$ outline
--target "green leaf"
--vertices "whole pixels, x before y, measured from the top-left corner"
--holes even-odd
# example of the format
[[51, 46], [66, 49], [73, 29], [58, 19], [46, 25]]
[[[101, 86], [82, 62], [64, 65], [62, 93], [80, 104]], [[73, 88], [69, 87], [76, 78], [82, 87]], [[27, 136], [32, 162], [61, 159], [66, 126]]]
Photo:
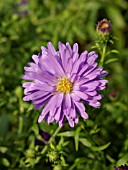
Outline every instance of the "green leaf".
[[109, 141], [107, 144], [100, 146], [93, 146], [90, 148], [94, 151], [101, 151], [107, 148], [111, 143]]
[[104, 63], [107, 64], [120, 60], [117, 58], [110, 58], [112, 59], [109, 59]]
[[115, 163], [115, 161], [110, 155], [106, 155], [106, 157], [111, 163]]
[[91, 143], [88, 139], [84, 138], [79, 138], [79, 141], [85, 146], [90, 148], [92, 145]]
[[2, 158], [2, 162], [4, 166], [9, 167], [10, 166], [10, 162], [5, 158]]
[[74, 141], [75, 139], [75, 145], [76, 151], [78, 151], [79, 143], [79, 134], [81, 130], [81, 127], [78, 127], [75, 132]]
[[119, 54], [119, 51], [117, 50], [111, 50], [111, 53], [115, 53]]
[[74, 136], [74, 131], [66, 131], [68, 132], [63, 132], [58, 134], [57, 136], [59, 136], [70, 137]]
[[8, 149], [7, 147], [0, 146], [0, 151], [1, 153], [5, 153]]

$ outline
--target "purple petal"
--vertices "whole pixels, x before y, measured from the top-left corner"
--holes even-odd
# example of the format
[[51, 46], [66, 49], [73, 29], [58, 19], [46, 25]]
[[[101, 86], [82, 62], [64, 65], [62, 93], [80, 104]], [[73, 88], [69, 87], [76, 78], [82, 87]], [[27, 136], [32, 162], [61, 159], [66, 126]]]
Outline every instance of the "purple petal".
[[51, 68], [52, 69], [61, 76], [64, 77], [65, 77], [65, 74], [63, 69], [57, 59], [58, 58], [56, 58], [50, 54], [49, 53], [49, 57], [43, 62], [47, 62], [49, 66], [49, 70]]
[[74, 52], [73, 55], [73, 62], [78, 61], [79, 55], [77, 52]]
[[75, 93], [74, 91], [75, 95], [82, 99], [86, 101], [88, 99], [88, 95], [80, 91], [75, 91]]
[[93, 91], [98, 87], [99, 83], [98, 81], [93, 81], [88, 83], [87, 83], [81, 86], [81, 90], [84, 91], [84, 90], [89, 91]]
[[59, 122], [59, 127], [62, 127], [64, 123], [64, 115], [62, 111], [61, 116]]
[[[70, 57], [71, 59], [71, 56], [68, 49], [67, 48], [64, 52], [64, 57], [63, 55], [64, 58], [62, 63], [63, 65], [63, 67], [66, 73], [67, 73], [68, 67], [69, 62], [68, 64]], [[65, 56], [66, 56], [66, 57], [65, 58]]]
[[36, 110], [40, 110], [39, 109], [43, 108], [43, 107], [47, 102], [48, 104], [49, 99], [50, 101], [50, 96], [49, 98], [43, 101], [42, 103], [35, 105], [34, 109]]
[[72, 75], [77, 73], [80, 65], [80, 60], [76, 60], [74, 63], [71, 74]]
[[71, 98], [69, 94], [65, 94], [64, 99], [64, 103], [66, 108], [70, 108], [71, 106]]
[[72, 49], [69, 43], [67, 41], [66, 46], [67, 50], [68, 49], [70, 56], [72, 56]]
[[24, 101], [35, 100], [43, 97], [47, 95], [48, 93], [49, 95], [49, 92], [45, 92], [37, 91], [33, 93], [24, 97], [23, 99]]
[[25, 84], [24, 82], [22, 86], [25, 88], [28, 87], [33, 83], [31, 82], [25, 82]]
[[59, 122], [61, 115], [61, 106], [59, 107], [58, 108], [54, 117], [54, 120], [57, 122]]
[[79, 48], [77, 43], [76, 42], [73, 46], [73, 52], [79, 53], [78, 52], [78, 48]]
[[75, 84], [76, 86], [80, 86], [84, 84], [89, 81], [89, 78], [82, 77], [76, 81]]
[[41, 114], [38, 119], [39, 124], [45, 117], [49, 112], [50, 111], [50, 107], [52, 104], [53, 100], [52, 97], [44, 108]]
[[85, 72], [82, 73], [84, 77], [85, 76], [87, 75], [94, 70], [97, 66], [99, 64], [95, 63], [91, 64], [93, 65], [88, 65], [88, 67]]
[[89, 100], [85, 102], [87, 103], [91, 106], [97, 108], [99, 108], [101, 104], [100, 105], [100, 101], [99, 103], [98, 101], [94, 99], [95, 100]]
[[74, 102], [80, 114], [84, 119], [88, 119], [88, 115], [85, 111], [85, 108], [83, 104], [79, 102], [75, 102], [77, 101]]
[[80, 59], [81, 63], [84, 63], [86, 60], [88, 56], [88, 51], [85, 51], [80, 55]]
[[84, 74], [88, 68], [90, 66], [87, 64], [85, 65], [79, 70], [78, 74], [79, 74], [81, 77], [83, 73]]
[[48, 42], [48, 50], [52, 55], [56, 55], [56, 52], [52, 43], [50, 42]]
[[35, 55], [32, 55], [32, 58], [37, 65], [39, 61], [39, 56]]
[[69, 78], [70, 78], [71, 72], [72, 71], [73, 59], [71, 58], [69, 58], [68, 63], [68, 65], [66, 69], [66, 73]]
[[32, 100], [32, 104], [37, 104], [35, 105], [42, 103], [51, 97], [53, 96], [51, 95], [53, 94], [49, 93], [48, 94], [39, 99]]
[[46, 50], [48, 49], [43, 46], [41, 46], [42, 54], [46, 54], [47, 55], [48, 50]]
[[104, 97], [103, 96], [102, 94], [98, 94], [94, 96], [94, 99], [99, 100], [100, 100]]
[[75, 94], [76, 93], [71, 93], [72, 100], [75, 101], [80, 101], [80, 97]]
[[102, 71], [100, 75], [98, 77], [99, 79], [107, 75], [109, 73], [106, 71]]
[[86, 94], [90, 96], [94, 96], [98, 93], [95, 91], [86, 91]]
[[[63, 98], [63, 93], [61, 94], [62, 93], [58, 93], [52, 97], [51, 102], [52, 103], [50, 107], [50, 115], [49, 116], [53, 117], [56, 113], [58, 106], [59, 108], [62, 104]], [[58, 102], [58, 100], [59, 100], [59, 101]]]

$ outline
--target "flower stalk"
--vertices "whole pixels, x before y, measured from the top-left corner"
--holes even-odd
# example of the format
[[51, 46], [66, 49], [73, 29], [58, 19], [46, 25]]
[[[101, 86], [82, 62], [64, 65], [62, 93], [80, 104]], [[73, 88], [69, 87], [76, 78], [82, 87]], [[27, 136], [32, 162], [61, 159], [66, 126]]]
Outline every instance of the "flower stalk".
[[107, 43], [105, 43], [101, 54], [101, 57], [99, 65], [102, 66], [103, 66], [106, 55], [107, 47]]

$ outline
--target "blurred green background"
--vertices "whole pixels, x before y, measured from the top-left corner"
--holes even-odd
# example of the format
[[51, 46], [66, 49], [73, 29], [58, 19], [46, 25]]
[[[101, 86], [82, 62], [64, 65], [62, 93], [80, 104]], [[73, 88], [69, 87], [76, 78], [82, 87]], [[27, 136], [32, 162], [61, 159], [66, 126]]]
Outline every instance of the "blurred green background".
[[[36, 54], [41, 53], [40, 46], [46, 46], [47, 42], [51, 41], [57, 49], [58, 41], [69, 42], [71, 45], [76, 42], [79, 44], [80, 52], [84, 50], [91, 51], [91, 47], [94, 46], [96, 25], [99, 20], [106, 18], [111, 21], [113, 36], [117, 37], [114, 44], [110, 47], [118, 50], [120, 54], [112, 54], [110, 58], [117, 57], [118, 61], [104, 65], [105, 69], [109, 72], [107, 78], [109, 81], [107, 89], [104, 93], [104, 98], [102, 101], [102, 108], [97, 110], [97, 109], [88, 108], [90, 119], [85, 122], [87, 131], [91, 134], [91, 130], [94, 131], [94, 138], [97, 142], [99, 146], [111, 141], [111, 143], [109, 147], [102, 151], [92, 151], [87, 144], [83, 145], [80, 143], [79, 151], [75, 151], [74, 141], [70, 138], [63, 136], [65, 140], [70, 141], [72, 145], [67, 145], [63, 151], [69, 154], [65, 156], [66, 165], [62, 166], [62, 169], [95, 170], [113, 170], [113, 166], [128, 163], [128, 1], [126, 0], [41, 0], [24, 0], [20, 1], [8, 0], [1, 0], [0, 3], [0, 170], [23, 169], [52, 169], [52, 164], [44, 159], [46, 159], [46, 155], [41, 155], [41, 148], [36, 148], [34, 145], [34, 141], [35, 137], [39, 137], [39, 127], [52, 135], [54, 129], [56, 129], [57, 125], [47, 125], [43, 123], [40, 125], [37, 124], [37, 119], [40, 113], [40, 112], [33, 110], [33, 106], [28, 103], [22, 101], [23, 93], [22, 85], [23, 81], [21, 78], [24, 73], [24, 68], [31, 59], [32, 54]], [[67, 126], [62, 128], [62, 132], [73, 130]], [[40, 155], [39, 159], [36, 158]]]

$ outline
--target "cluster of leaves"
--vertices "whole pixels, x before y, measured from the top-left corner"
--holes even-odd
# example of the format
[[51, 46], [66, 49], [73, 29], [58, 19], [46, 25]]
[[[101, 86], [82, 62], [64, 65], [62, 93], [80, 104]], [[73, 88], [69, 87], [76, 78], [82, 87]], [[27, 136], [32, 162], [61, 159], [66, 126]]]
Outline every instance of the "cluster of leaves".
[[[67, 169], [72, 170], [76, 169], [81, 170], [86, 169], [99, 170], [97, 169], [109, 170], [113, 170], [114, 165], [128, 164], [128, 119], [128, 80], [127, 69], [128, 59], [126, 46], [128, 45], [126, 33], [128, 20], [127, 15], [128, 2], [125, 0], [98, 0], [100, 1], [92, 0], [66, 0], [56, 0], [52, 1], [48, 0], [37, 0], [25, 1], [22, 5], [20, 0], [15, 1], [9, 0], [6, 2], [3, 0], [0, 1], [0, 170], [11, 169], [15, 170], [18, 169], [44, 169], [48, 170]], [[110, 65], [104, 65], [109, 72], [108, 77], [109, 82], [107, 90], [104, 92], [104, 96], [101, 109], [96, 109], [86, 106], [90, 119], [83, 122], [82, 118], [73, 130], [66, 122], [63, 128], [58, 130], [58, 125], [54, 124], [48, 125], [45, 123], [38, 124], [37, 121], [40, 111], [34, 111], [33, 106], [28, 103], [22, 101], [23, 93], [21, 76], [23, 75], [23, 68], [30, 59], [33, 53], [39, 54], [40, 50], [40, 45], [46, 45], [49, 40], [57, 47], [58, 41], [73, 43], [77, 41], [80, 46], [81, 51], [86, 49], [90, 51], [92, 46], [94, 45], [96, 25], [97, 21], [104, 18], [108, 18], [112, 24], [113, 35], [117, 37], [116, 43], [110, 46], [110, 50], [117, 49], [120, 53], [120, 55], [112, 53], [105, 61]], [[39, 133], [40, 129], [51, 135], [50, 139], [46, 142]], [[37, 147], [35, 143], [35, 138], [45, 143]], [[110, 62], [114, 60], [110, 60], [118, 56], [118, 61], [114, 63]]]

